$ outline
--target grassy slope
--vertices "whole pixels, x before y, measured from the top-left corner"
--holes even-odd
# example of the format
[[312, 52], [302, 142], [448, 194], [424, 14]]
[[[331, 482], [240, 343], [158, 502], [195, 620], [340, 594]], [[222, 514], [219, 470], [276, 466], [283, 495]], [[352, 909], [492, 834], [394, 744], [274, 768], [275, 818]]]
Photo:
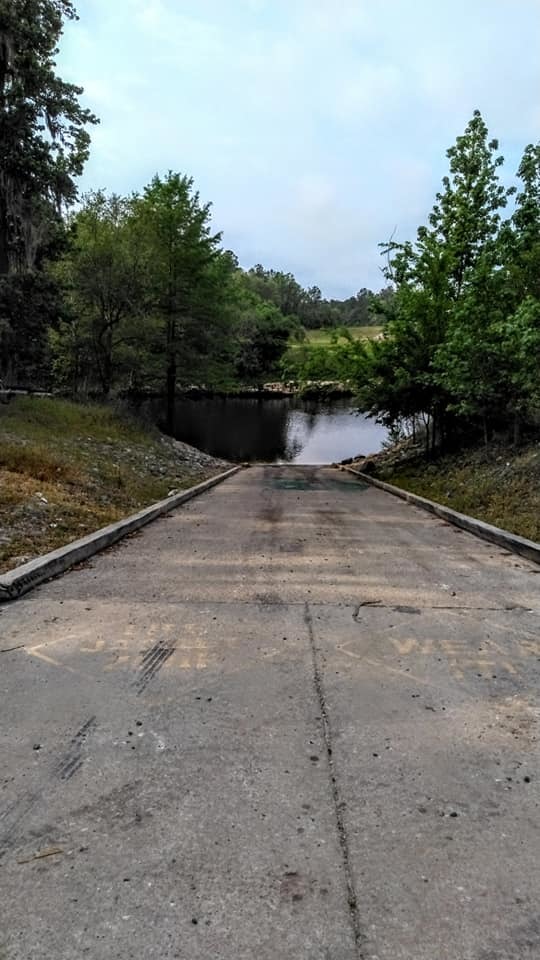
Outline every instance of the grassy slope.
[[[347, 328], [354, 339], [372, 339], [378, 335], [382, 329], [380, 326], [354, 326]], [[316, 330], [306, 330], [308, 342], [319, 345], [330, 345], [332, 342], [332, 330], [328, 329], [320, 329]]]
[[540, 444], [536, 442], [516, 451], [506, 446], [494, 446], [487, 456], [483, 449], [447, 456], [432, 464], [423, 462], [389, 468], [377, 468], [377, 475], [389, 482], [452, 508], [535, 541], [540, 541]]
[[[306, 339], [305, 343], [311, 345], [332, 347], [332, 330], [328, 328], [312, 330], [306, 330]], [[373, 339], [381, 332], [382, 327], [378, 326], [358, 326], [347, 328], [355, 339]], [[289, 345], [294, 349], [304, 345], [294, 341]], [[340, 342], [344, 342], [341, 337]]]
[[69, 542], [165, 497], [171, 489], [189, 486], [219, 471], [215, 465], [200, 466], [182, 460], [169, 442], [164, 442], [157, 432], [120, 417], [107, 407], [78, 405], [63, 400], [22, 397], [0, 407], [0, 572]]

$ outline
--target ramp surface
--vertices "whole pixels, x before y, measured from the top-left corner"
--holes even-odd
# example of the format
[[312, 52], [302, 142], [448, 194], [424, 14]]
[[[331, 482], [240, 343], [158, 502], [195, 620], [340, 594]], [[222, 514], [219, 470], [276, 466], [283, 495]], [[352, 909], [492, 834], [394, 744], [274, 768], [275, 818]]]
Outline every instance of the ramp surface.
[[256, 467], [240, 474], [92, 561], [0, 611], [0, 957], [4, 960], [166, 960], [285, 960], [526, 960], [540, 957], [539, 568], [327, 467]]

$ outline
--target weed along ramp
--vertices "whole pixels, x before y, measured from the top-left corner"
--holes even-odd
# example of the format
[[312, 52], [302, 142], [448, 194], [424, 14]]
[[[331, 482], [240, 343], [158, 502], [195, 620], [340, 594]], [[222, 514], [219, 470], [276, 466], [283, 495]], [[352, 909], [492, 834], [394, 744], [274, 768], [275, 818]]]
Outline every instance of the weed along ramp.
[[236, 473], [168, 515], [167, 522], [148, 524], [119, 550], [107, 550], [0, 610], [2, 641], [0, 851], [4, 888], [18, 893], [4, 900], [1, 942], [8, 960], [63, 960], [87, 954], [95, 960], [177, 957], [181, 960], [304, 957], [314, 960], [368, 958], [430, 960], [499, 956], [515, 960], [537, 960], [540, 944], [533, 906], [540, 899], [538, 805], [540, 714], [540, 612], [538, 565], [460, 530], [347, 473], [324, 467], [259, 465]]
[[25, 564], [5, 574], [0, 576], [0, 602], [16, 599], [46, 580], [59, 575], [137, 531], [159, 517], [169, 513], [181, 505], [213, 488], [239, 471], [241, 467], [234, 467], [221, 474], [180, 493], [176, 494], [133, 515], [99, 530], [88, 536]]

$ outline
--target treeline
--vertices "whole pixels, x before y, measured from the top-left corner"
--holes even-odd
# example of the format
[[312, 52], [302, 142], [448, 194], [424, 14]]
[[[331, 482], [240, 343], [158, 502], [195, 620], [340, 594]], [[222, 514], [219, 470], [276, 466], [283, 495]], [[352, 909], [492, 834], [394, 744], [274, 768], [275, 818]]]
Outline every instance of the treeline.
[[323, 298], [320, 288], [316, 286], [304, 288], [298, 283], [293, 274], [274, 270], [268, 270], [258, 265], [248, 271], [248, 281], [252, 290], [264, 300], [275, 304], [285, 316], [291, 316], [306, 329], [335, 328], [358, 326], [368, 326], [380, 323], [379, 312], [375, 304], [376, 300], [387, 301], [392, 295], [390, 287], [375, 295], [364, 287], [355, 295], [343, 300]]
[[177, 388], [195, 384], [230, 390], [241, 384], [257, 385], [280, 372], [279, 362], [291, 339], [303, 340], [304, 328], [341, 323], [369, 322], [366, 291], [343, 303], [325, 301], [316, 287], [306, 291], [291, 275], [257, 266], [244, 272], [233, 253], [222, 248], [221, 235], [212, 231], [210, 205], [202, 203], [191, 178], [172, 172], [163, 178], [156, 176], [141, 193], [123, 197], [99, 191], [84, 196], [77, 210], [56, 224], [56, 248], [30, 270], [14, 265], [2, 280], [3, 351], [2, 376], [6, 384], [54, 387], [75, 395], [108, 397], [113, 391], [165, 390], [172, 405]]
[[49, 268], [63, 297], [64, 318], [49, 329], [54, 382], [72, 392], [110, 394], [111, 390], [165, 390], [172, 405], [177, 387], [195, 384], [226, 386], [244, 379], [255, 383], [277, 364], [296, 322], [252, 291], [247, 275], [239, 269], [235, 256], [221, 247], [221, 235], [211, 231], [210, 206], [202, 203], [191, 179], [171, 172], [164, 179], [156, 176], [141, 194], [125, 198], [96, 193], [85, 196], [80, 210], [69, 219], [66, 252]]
[[[496, 139], [490, 139], [487, 128], [478, 110], [448, 153], [449, 168], [426, 225], [419, 227], [415, 242], [391, 242], [381, 245], [386, 260], [385, 275], [395, 293], [377, 304], [385, 322], [384, 337], [368, 342], [343, 342], [328, 355], [328, 374], [355, 382], [361, 408], [397, 430], [422, 426], [429, 450], [481, 434], [487, 445], [494, 431], [509, 432], [517, 442], [524, 426], [537, 426], [540, 419], [540, 144], [526, 146], [517, 174], [519, 186], [505, 187], [499, 176], [503, 162]], [[307, 379], [321, 373], [321, 350], [302, 373]], [[502, 216], [511, 200], [512, 213]]]

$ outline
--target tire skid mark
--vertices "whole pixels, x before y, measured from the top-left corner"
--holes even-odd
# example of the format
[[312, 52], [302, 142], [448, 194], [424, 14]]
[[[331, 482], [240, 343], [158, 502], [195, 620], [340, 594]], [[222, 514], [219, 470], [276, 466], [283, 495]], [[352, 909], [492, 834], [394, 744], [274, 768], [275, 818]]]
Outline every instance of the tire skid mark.
[[19, 828], [40, 798], [40, 794], [28, 792], [10, 803], [7, 807], [0, 811], [0, 859], [14, 846], [16, 846], [20, 837]]
[[86, 721], [72, 739], [70, 748], [57, 765], [55, 773], [59, 776], [61, 780], [66, 781], [70, 780], [83, 764], [82, 751], [90, 734], [94, 731], [97, 725], [97, 720], [94, 715]]
[[139, 670], [139, 674], [134, 684], [138, 694], [140, 695], [174, 653], [176, 649], [174, 645], [168, 645], [162, 641], [159, 641], [144, 654]]
[[[21, 832], [24, 822], [31, 813], [38, 802], [43, 799], [41, 793], [25, 792], [0, 811], [0, 860], [7, 851], [18, 844], [23, 834]], [[86, 721], [72, 739], [69, 749], [54, 767], [52, 772], [64, 782], [70, 780], [83, 764], [82, 750], [89, 736], [97, 726], [97, 720], [95, 715]]]

